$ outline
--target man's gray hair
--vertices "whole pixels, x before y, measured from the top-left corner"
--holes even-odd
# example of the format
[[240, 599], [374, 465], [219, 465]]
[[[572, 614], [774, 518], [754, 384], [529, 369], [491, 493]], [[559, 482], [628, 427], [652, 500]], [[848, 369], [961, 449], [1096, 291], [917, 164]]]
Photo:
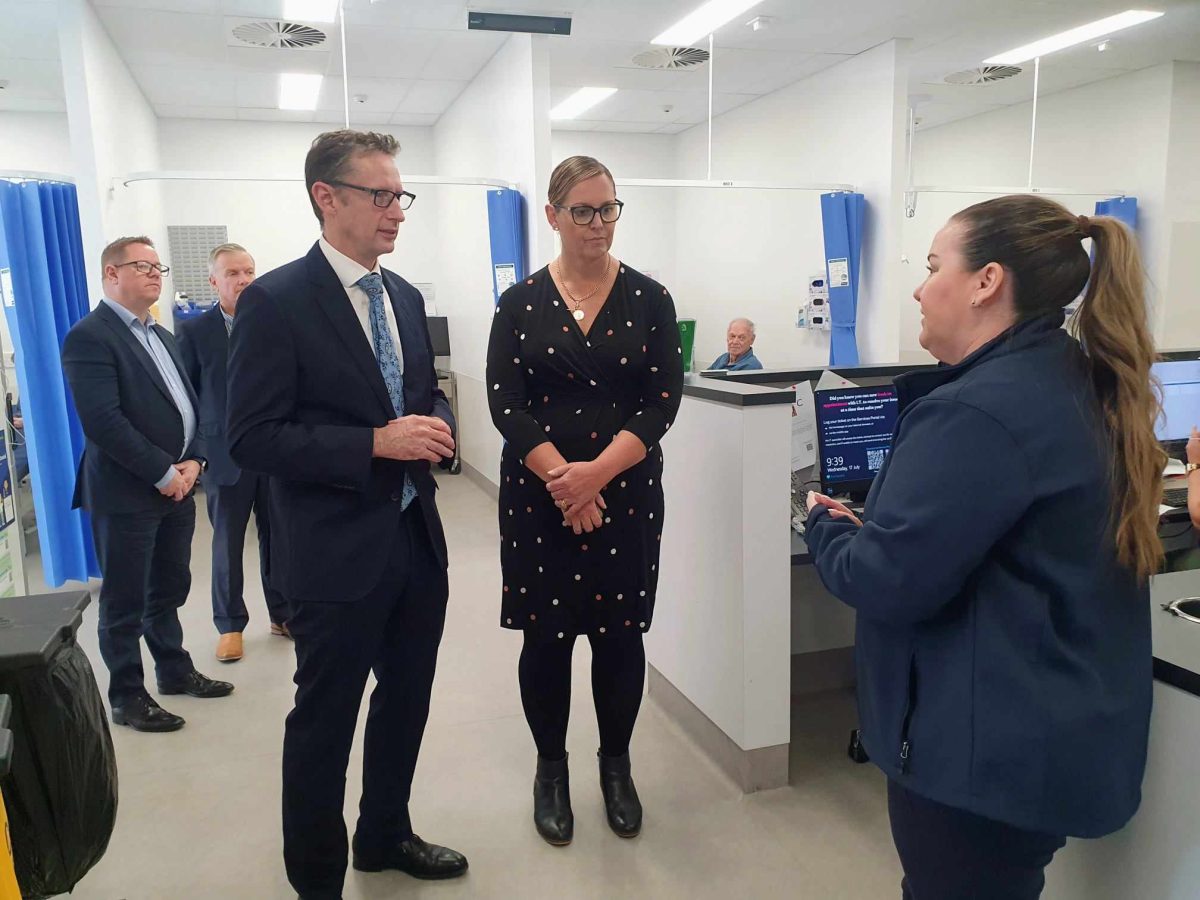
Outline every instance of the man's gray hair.
[[729, 325], [727, 329], [738, 323], [745, 323], [749, 329], [752, 336], [756, 336], [756, 330], [755, 323], [751, 320], [745, 317], [739, 317], [730, 321]]
[[208, 259], [208, 268], [210, 276], [216, 275], [216, 268], [219, 257], [226, 253], [237, 252], [248, 253], [244, 247], [236, 243], [229, 242], [221, 244], [213, 248], [210, 252]]

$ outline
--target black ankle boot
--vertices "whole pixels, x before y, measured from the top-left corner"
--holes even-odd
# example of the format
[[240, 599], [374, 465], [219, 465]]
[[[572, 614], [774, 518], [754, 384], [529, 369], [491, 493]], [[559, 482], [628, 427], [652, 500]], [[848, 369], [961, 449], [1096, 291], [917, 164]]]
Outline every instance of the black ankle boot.
[[643, 812], [631, 775], [629, 752], [617, 757], [607, 757], [598, 751], [600, 782], [610, 828], [620, 837], [629, 838], [639, 835], [641, 829]]
[[556, 846], [563, 846], [571, 843], [573, 836], [573, 815], [570, 802], [567, 756], [557, 761], [546, 760], [539, 756], [534, 786], [534, 821], [539, 834], [549, 843]]

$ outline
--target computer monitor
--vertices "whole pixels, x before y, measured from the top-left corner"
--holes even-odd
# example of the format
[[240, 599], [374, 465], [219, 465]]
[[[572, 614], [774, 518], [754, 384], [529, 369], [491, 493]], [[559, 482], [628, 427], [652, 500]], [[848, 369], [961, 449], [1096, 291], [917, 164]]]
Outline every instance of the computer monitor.
[[1162, 383], [1163, 405], [1162, 415], [1156, 422], [1156, 437], [1163, 444], [1185, 441], [1189, 438], [1193, 426], [1200, 426], [1200, 360], [1161, 361], [1153, 365], [1152, 372]]
[[891, 385], [870, 386], [814, 391], [814, 400], [819, 451], [819, 466], [822, 489], [827, 493], [848, 493], [852, 499], [863, 499], [891, 449], [892, 438], [898, 411], [898, 400], [895, 387]]
[[427, 320], [434, 356], [450, 356], [450, 346], [448, 332], [447, 317], [428, 317]]

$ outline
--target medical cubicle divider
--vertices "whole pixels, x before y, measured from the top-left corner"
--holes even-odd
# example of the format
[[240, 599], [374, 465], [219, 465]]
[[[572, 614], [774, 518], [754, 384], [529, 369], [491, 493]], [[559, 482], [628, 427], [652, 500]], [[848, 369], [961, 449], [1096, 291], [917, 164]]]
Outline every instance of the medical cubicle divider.
[[497, 305], [501, 296], [509, 287], [526, 278], [527, 268], [525, 215], [525, 200], [519, 191], [508, 188], [487, 190], [487, 203], [494, 295], [494, 300]]
[[45, 581], [56, 588], [68, 580], [85, 581], [100, 576], [87, 515], [72, 508], [76, 469], [85, 444], [82, 429], [69, 395], [60, 360], [62, 342], [70, 328], [90, 311], [76, 189], [73, 184], [31, 180], [15, 183], [0, 176], [0, 282], [3, 286], [3, 311], [12, 336]]
[[863, 194], [850, 192], [835, 192], [821, 195], [821, 204], [831, 329], [829, 362], [831, 366], [854, 366], [860, 364], [856, 338], [857, 308], [865, 198]]

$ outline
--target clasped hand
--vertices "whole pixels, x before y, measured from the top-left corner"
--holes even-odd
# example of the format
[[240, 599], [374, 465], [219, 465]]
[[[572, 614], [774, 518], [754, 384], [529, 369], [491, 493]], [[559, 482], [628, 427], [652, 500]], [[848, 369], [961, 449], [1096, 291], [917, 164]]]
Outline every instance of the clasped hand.
[[562, 511], [565, 525], [571, 526], [575, 534], [590, 533], [603, 525], [606, 504], [600, 492], [607, 482], [604, 474], [594, 462], [575, 462], [556, 467], [547, 473], [549, 477], [546, 487], [558, 508]]
[[201, 471], [200, 464], [194, 460], [188, 460], [174, 465], [175, 473], [171, 481], [165, 486], [160, 489], [160, 493], [176, 502], [180, 502], [190, 494]]
[[820, 493], [809, 491], [807, 501], [807, 510], [810, 514], [816, 506], [823, 506], [829, 509], [831, 518], [845, 519], [860, 527], [863, 523], [854, 512], [841, 502]]
[[374, 430], [373, 456], [398, 460], [423, 460], [433, 463], [453, 456], [455, 444], [450, 427], [446, 422], [438, 417], [412, 415], [392, 420], [385, 426]]

